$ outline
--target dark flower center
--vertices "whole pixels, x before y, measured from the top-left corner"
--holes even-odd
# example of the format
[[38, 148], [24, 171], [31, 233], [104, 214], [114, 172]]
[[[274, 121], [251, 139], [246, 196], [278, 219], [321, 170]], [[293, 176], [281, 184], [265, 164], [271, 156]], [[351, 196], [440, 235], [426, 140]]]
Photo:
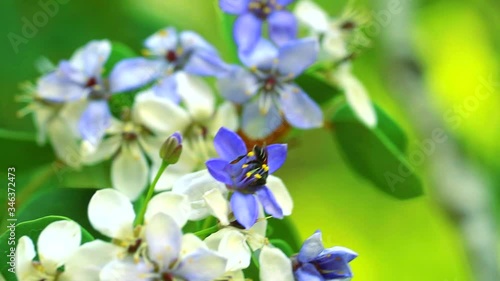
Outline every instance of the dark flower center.
[[269, 92], [273, 90], [278, 82], [278, 80], [273, 76], [269, 76], [264, 82], [264, 90], [265, 90]]
[[262, 20], [266, 20], [267, 18], [276, 8], [274, 1], [262, 0], [255, 0], [251, 2], [250, 1], [249, 8], [250, 12], [251, 12], [258, 18]]
[[142, 239], [137, 239], [134, 244], [129, 246], [127, 250], [128, 253], [132, 254], [136, 252], [138, 250], [142, 243]]
[[177, 55], [176, 51], [170, 50], [165, 54], [165, 59], [169, 62], [171, 63], [174, 62], [178, 59], [178, 55]]
[[174, 280], [174, 276], [172, 274], [168, 273], [167, 274], [166, 272], [162, 274], [162, 280], [165, 281], [172, 281]]
[[246, 193], [254, 193], [267, 183], [266, 182], [269, 172], [269, 168], [267, 164], [268, 158], [266, 149], [256, 145], [250, 152], [246, 155], [241, 156], [231, 162], [232, 165], [241, 165], [241, 167], [235, 166], [237, 172], [234, 177], [238, 185], [237, 189], [241, 192]]
[[86, 84], [85, 85], [86, 88], [89, 88], [94, 86], [97, 85], [97, 79], [94, 77], [92, 77], [88, 79]]

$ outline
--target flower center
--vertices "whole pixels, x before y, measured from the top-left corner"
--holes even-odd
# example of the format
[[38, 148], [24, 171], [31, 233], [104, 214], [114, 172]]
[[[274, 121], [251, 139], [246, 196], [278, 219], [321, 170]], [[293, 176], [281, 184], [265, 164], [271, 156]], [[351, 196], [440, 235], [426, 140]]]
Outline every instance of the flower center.
[[133, 141], [137, 139], [139, 134], [139, 129], [134, 123], [130, 122], [127, 122], [123, 128], [122, 134], [122, 138], [127, 141]]
[[239, 170], [236, 174], [235, 178], [238, 183], [237, 190], [244, 193], [255, 193], [259, 189], [266, 184], [266, 181], [269, 174], [269, 168], [267, 164], [268, 158], [266, 149], [256, 145], [251, 152], [246, 155], [241, 156], [231, 162], [232, 165], [241, 165], [241, 167], [234, 167]]
[[97, 79], [94, 77], [92, 77], [88, 79], [86, 84], [85, 87], [88, 88], [92, 87], [96, 85], [97, 85]]
[[165, 272], [164, 274], [163, 272], [161, 277], [163, 281], [172, 281], [174, 280], [174, 276], [172, 274], [168, 273]]
[[178, 56], [176, 52], [176, 51], [173, 50], [169, 50], [165, 55], [165, 59], [169, 62], [171, 63], [175, 62], [178, 58]]
[[273, 90], [274, 90], [275, 86], [277, 85], [278, 81], [274, 76], [269, 76], [264, 82], [264, 90], [269, 92]]
[[137, 239], [134, 244], [132, 244], [128, 247], [127, 252], [131, 254], [135, 253], [138, 250], [142, 243], [142, 239]]
[[275, 1], [271, 0], [272, 1], [264, 0], [253, 0], [249, 5], [248, 9], [258, 18], [262, 20], [265, 20], [273, 11], [274, 10], [278, 8], [276, 5]]

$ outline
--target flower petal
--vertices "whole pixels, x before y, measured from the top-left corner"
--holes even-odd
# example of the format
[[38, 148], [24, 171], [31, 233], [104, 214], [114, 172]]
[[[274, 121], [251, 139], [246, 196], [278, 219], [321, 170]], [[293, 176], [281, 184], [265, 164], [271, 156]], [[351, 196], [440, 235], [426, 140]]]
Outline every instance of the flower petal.
[[236, 20], [234, 24], [233, 35], [238, 47], [241, 52], [246, 52], [250, 51], [254, 48], [258, 41], [261, 36], [262, 21], [256, 17], [252, 13], [246, 12], [248, 13], [241, 14]]
[[282, 180], [277, 177], [270, 175], [267, 179], [267, 183], [266, 185], [271, 191], [278, 204], [281, 208], [285, 217], [291, 215], [293, 208], [293, 202], [292, 198], [284, 184]]
[[175, 28], [171, 27], [160, 30], [146, 39], [144, 44], [146, 48], [150, 51], [152, 55], [159, 56], [163, 56], [170, 50], [176, 50], [178, 42], [178, 37]]
[[110, 89], [112, 93], [122, 92], [136, 89], [149, 83], [155, 79], [160, 75], [161, 61], [155, 60], [150, 60], [143, 58], [134, 58], [121, 61], [114, 67], [109, 77]]
[[109, 40], [93, 40], [88, 43], [84, 46], [75, 52], [70, 61], [71, 65], [85, 72], [88, 77], [99, 77], [102, 71], [104, 65], [108, 58], [111, 53], [112, 46]]
[[149, 168], [145, 157], [142, 152], [138, 143], [136, 142], [127, 143], [121, 146], [121, 150], [112, 163], [111, 170], [111, 179], [114, 188], [120, 191], [130, 199], [130, 200], [135, 201], [145, 188], [148, 182]]
[[276, 3], [281, 6], [286, 6], [290, 4], [294, 1], [296, 0], [276, 0]]
[[248, 9], [248, 7], [250, 0], [219, 0], [219, 5], [222, 10], [227, 13], [234, 14], [240, 14], [244, 12]]
[[186, 111], [169, 100], [155, 95], [152, 91], [145, 91], [138, 95], [136, 98], [133, 110], [133, 119], [138, 123], [142, 124], [156, 133], [162, 135], [170, 135], [177, 131], [184, 131], [190, 123], [189, 116]]
[[200, 220], [209, 216], [211, 212], [202, 196], [208, 191], [215, 189], [219, 189], [224, 195], [227, 191], [225, 185], [213, 179], [206, 169], [201, 171], [185, 175], [177, 180], [172, 188], [172, 192], [188, 195], [192, 210], [190, 216], [190, 220]]
[[39, 254], [40, 261], [47, 272], [51, 273], [55, 273], [58, 267], [62, 266], [68, 259], [78, 248], [81, 242], [81, 228], [77, 223], [67, 220], [62, 220], [60, 221], [52, 222], [41, 232], [37, 242], [38, 256]]
[[46, 75], [42, 77], [37, 81], [36, 90], [38, 96], [46, 100], [54, 102], [61, 102], [74, 101], [83, 98], [87, 95], [89, 91], [82, 86], [66, 79], [64, 79], [57, 71]]
[[228, 161], [232, 161], [239, 157], [247, 154], [246, 146], [244, 142], [238, 134], [223, 127], [217, 133], [214, 139], [214, 143], [215, 149], [221, 158]]
[[323, 113], [320, 107], [305, 93], [297, 86], [288, 84], [283, 86], [280, 98], [282, 109], [286, 119], [289, 123], [295, 127], [303, 129], [317, 128], [322, 126], [324, 121], [323, 118]]
[[88, 280], [99, 280], [99, 275], [102, 268], [114, 259], [118, 257], [119, 253], [122, 253], [123, 248], [100, 240], [94, 240], [94, 241], [83, 244], [69, 259], [65, 264], [65, 272], [59, 276], [58, 280], [63, 281], [72, 281], [80, 279], [83, 275]]
[[184, 280], [201, 281], [210, 281], [224, 274], [226, 265], [226, 259], [213, 252], [209, 250], [204, 249], [200, 249], [195, 252], [191, 254], [186, 256], [181, 262], [178, 267], [175, 271], [175, 274], [181, 276]]
[[32, 262], [36, 255], [35, 247], [32, 240], [27, 236], [22, 236], [19, 240], [17, 245], [15, 261], [16, 265], [16, 276], [18, 280], [27, 280], [33, 271], [33, 267]]
[[182, 243], [181, 250], [179, 258], [180, 260], [184, 259], [184, 257], [200, 249], [208, 249], [208, 248], [204, 241], [203, 241], [195, 235], [191, 233], [188, 233], [183, 235], [182, 239]]
[[190, 52], [204, 50], [216, 55], [217, 54], [216, 49], [201, 36], [197, 33], [192, 31], [183, 31], [180, 35], [180, 44], [184, 51], [186, 52]]
[[251, 255], [251, 251], [248, 245], [247, 245], [245, 236], [241, 232], [235, 231], [229, 231], [221, 240], [218, 248], [218, 252], [227, 259], [226, 271], [232, 271], [239, 270], [247, 268], [250, 264]]
[[240, 67], [235, 66], [229, 71], [224, 75], [217, 80], [217, 84], [221, 95], [226, 99], [235, 103], [240, 104], [244, 103], [249, 100], [252, 96], [256, 94], [259, 86], [259, 83], [255, 75]]
[[149, 257], [163, 268], [169, 268], [171, 264], [178, 259], [181, 249], [182, 233], [176, 221], [171, 217], [163, 213], [156, 213], [150, 220], [146, 226], [145, 235], [149, 252]]
[[149, 201], [145, 215], [145, 219], [146, 225], [152, 217], [158, 213], [162, 213], [170, 216], [177, 223], [178, 227], [182, 228], [186, 223], [188, 219], [191, 209], [190, 203], [186, 195], [171, 193], [173, 192], [163, 192], [156, 195]]
[[325, 281], [325, 279], [312, 264], [306, 263], [296, 270], [295, 275], [297, 280], [318, 281]]
[[302, 72], [316, 61], [319, 51], [319, 46], [318, 42], [316, 38], [305, 38], [297, 40], [288, 42], [280, 48], [279, 53], [279, 58], [278, 69], [282, 75], [287, 76], [295, 77], [301, 74]]
[[297, 21], [294, 15], [290, 12], [285, 10], [276, 11], [271, 14], [268, 19], [269, 27], [269, 35], [272, 40], [276, 45], [281, 46], [293, 40], [297, 37], [297, 32], [298, 26]]
[[127, 197], [121, 193], [113, 189], [108, 188], [97, 191], [90, 200], [88, 210], [88, 214], [89, 220], [93, 227], [101, 233], [108, 237], [123, 240], [127, 240], [133, 237], [133, 223], [135, 219], [135, 215], [133, 207], [131, 203]]
[[203, 121], [209, 119], [213, 114], [215, 110], [215, 97], [211, 89], [203, 79], [181, 72], [176, 75], [177, 85], [177, 90], [188, 110], [191, 116], [194, 121]]
[[286, 160], [287, 154], [287, 144], [273, 144], [268, 146], [267, 145], [266, 149], [268, 157], [269, 174], [273, 174], [276, 171], [283, 165]]
[[101, 271], [98, 280], [103, 281], [151, 281], [151, 275], [154, 271], [153, 265], [149, 265], [142, 261], [135, 263], [132, 259], [128, 259], [122, 260], [116, 259], [107, 264]]
[[249, 137], [253, 139], [262, 139], [268, 136], [273, 133], [276, 129], [282, 125], [283, 121], [281, 115], [276, 106], [272, 105], [264, 115], [260, 109], [258, 100], [250, 102], [244, 106], [242, 116], [242, 129], [245, 134]]
[[256, 198], [253, 194], [246, 194], [238, 192], [234, 192], [230, 200], [231, 208], [233, 211], [235, 217], [238, 222], [247, 229], [251, 228], [257, 221], [259, 213], [259, 205]]
[[105, 139], [99, 144], [96, 150], [89, 153], [84, 153], [82, 156], [82, 162], [87, 165], [93, 165], [100, 162], [107, 160], [113, 156], [118, 150], [122, 142], [122, 138], [119, 134]]
[[105, 134], [106, 130], [111, 124], [111, 115], [109, 107], [107, 101], [103, 100], [93, 100], [88, 103], [88, 106], [83, 113], [79, 122], [79, 130], [83, 139], [89, 141], [92, 145], [97, 145]]
[[258, 197], [260, 202], [263, 206], [264, 208], [266, 213], [274, 217], [275, 218], [282, 219], [283, 217], [283, 211], [274, 196], [270, 189], [264, 186], [263, 188], [259, 189], [256, 193]]
[[240, 49], [238, 53], [239, 57], [243, 64], [250, 68], [256, 68], [262, 71], [270, 70], [274, 68], [279, 54], [278, 50], [273, 43], [266, 39], [260, 38], [256, 43], [254, 48], [247, 50]]
[[209, 136], [215, 136], [215, 134], [222, 126], [232, 131], [237, 131], [239, 127], [239, 123], [237, 111], [236, 106], [230, 102], [226, 101], [218, 107], [214, 117], [210, 120], [209, 120], [207, 125]]
[[225, 184], [232, 185], [233, 181], [230, 174], [228, 172], [228, 166], [230, 165], [228, 161], [221, 159], [211, 159], [206, 162], [206, 166], [209, 172], [212, 176], [215, 179]]
[[163, 98], [169, 100], [175, 104], [179, 104], [181, 100], [181, 99], [177, 91], [177, 83], [175, 75], [168, 75], [157, 80], [157, 82], [152, 86], [151, 90], [154, 94], [155, 96]]
[[218, 189], [213, 189], [206, 192], [203, 196], [204, 200], [211, 210], [212, 213], [219, 221], [223, 226], [229, 225], [229, 215], [230, 211], [228, 202], [221, 191]]
[[318, 256], [324, 249], [323, 243], [322, 240], [322, 235], [321, 231], [317, 231], [304, 242], [298, 255], [298, 260], [303, 263], [306, 263], [312, 260]]
[[79, 143], [78, 145], [79, 139], [75, 136], [67, 131], [71, 131], [66, 121], [62, 117], [58, 117], [53, 119], [47, 126], [47, 131], [49, 139], [59, 160], [61, 160], [65, 163], [71, 167], [75, 168], [79, 168], [81, 163], [81, 157]]
[[329, 28], [329, 17], [327, 13], [320, 7], [314, 2], [310, 0], [301, 0], [295, 5], [294, 13], [299, 21], [300, 22], [308, 27], [314, 31], [318, 33], [322, 33], [326, 32]]
[[295, 280], [293, 275], [292, 268], [292, 264], [289, 258], [280, 250], [276, 248], [272, 248], [268, 246], [264, 246], [261, 251], [259, 256], [260, 270], [260, 281], [291, 281]]
[[186, 63], [183, 68], [185, 72], [195, 75], [202, 76], [219, 76], [223, 74], [228, 71], [229, 67], [219, 56], [215, 51], [205, 50], [196, 50], [191, 55]]

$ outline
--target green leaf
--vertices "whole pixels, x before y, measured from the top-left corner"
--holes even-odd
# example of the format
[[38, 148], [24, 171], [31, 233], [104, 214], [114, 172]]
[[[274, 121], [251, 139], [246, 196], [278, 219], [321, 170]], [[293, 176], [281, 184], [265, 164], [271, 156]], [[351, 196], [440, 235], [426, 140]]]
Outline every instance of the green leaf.
[[85, 166], [78, 170], [67, 167], [63, 169], [58, 173], [58, 177], [61, 181], [61, 186], [65, 187], [78, 188], [96, 188], [98, 189], [111, 187], [110, 171], [112, 170], [110, 168], [111, 164], [109, 160], [105, 162], [91, 166]]
[[423, 194], [423, 189], [421, 181], [415, 173], [414, 169], [408, 161], [405, 154], [408, 145], [408, 141], [404, 133], [394, 121], [377, 106], [376, 111], [378, 119], [378, 123], [377, 127], [372, 129], [368, 128], [358, 120], [353, 111], [346, 103], [336, 113], [333, 118], [334, 135], [337, 140], [344, 157], [353, 169], [362, 176], [374, 184], [377, 188], [390, 195], [400, 199], [407, 199], [416, 197]]
[[91, 198], [97, 190], [93, 189], [57, 188], [52, 188], [52, 189], [39, 192], [35, 194], [24, 204], [18, 209], [17, 217], [19, 221], [27, 221], [35, 219], [42, 216], [59, 216], [68, 217], [77, 222], [83, 227], [91, 232], [95, 236], [101, 238], [102, 236], [96, 231], [92, 227], [88, 219], [87, 210], [88, 204]]
[[305, 73], [300, 76], [296, 78], [295, 82], [315, 101], [320, 105], [332, 100], [333, 98], [338, 96], [342, 93], [341, 89], [333, 85], [325, 79], [318, 74], [312, 73]]
[[281, 250], [289, 257], [290, 257], [296, 253], [289, 244], [285, 241], [281, 239], [269, 239], [270, 243]]
[[136, 52], [126, 45], [120, 42], [114, 42], [116, 41], [112, 42], [112, 48], [111, 53], [109, 57], [104, 66], [104, 74], [103, 74], [105, 77], [109, 75], [115, 65], [120, 61], [127, 58], [132, 58], [140, 56], [136, 53]]
[[265, 235], [271, 240], [280, 240], [284, 243], [286, 243], [289, 247], [288, 251], [293, 253], [297, 253], [300, 249], [302, 242], [298, 233], [295, 226], [290, 218], [285, 218], [281, 220], [275, 219], [268, 220], [268, 233]]
[[[29, 236], [35, 245], [42, 230], [52, 222], [63, 220], [69, 220], [68, 218], [59, 216], [47, 216], [39, 219], [23, 222], [16, 225], [14, 240], [10, 239], [11, 233], [9, 230], [5, 231], [0, 237], [0, 245], [2, 245], [2, 249], [0, 259], [0, 273], [4, 276], [7, 281], [15, 281], [17, 279], [14, 273], [8, 271], [11, 266], [9, 265], [10, 259], [9, 255], [12, 247], [13, 250], [17, 246], [18, 240], [23, 236]], [[88, 242], [93, 241], [94, 237], [89, 232], [83, 228], [81, 228], [82, 234], [82, 244]]]

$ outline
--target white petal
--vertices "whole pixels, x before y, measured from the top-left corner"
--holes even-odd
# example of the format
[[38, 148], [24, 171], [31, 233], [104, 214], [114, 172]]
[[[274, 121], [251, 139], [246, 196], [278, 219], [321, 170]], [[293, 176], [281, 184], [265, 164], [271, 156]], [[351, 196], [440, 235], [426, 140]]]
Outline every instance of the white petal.
[[80, 118], [87, 107], [88, 103], [87, 99], [83, 99], [78, 101], [66, 103], [59, 112], [59, 118], [65, 121], [66, 124], [70, 131], [66, 133], [70, 133], [74, 136], [80, 138], [80, 132], [78, 127]]
[[145, 235], [148, 247], [148, 251], [149, 257], [161, 267], [166, 269], [170, 267], [170, 265], [178, 259], [181, 249], [182, 237], [182, 233], [176, 222], [170, 216], [160, 213], [158, 213], [152, 217], [146, 226]]
[[181, 194], [177, 194], [170, 192], [164, 192], [156, 195], [152, 198], [148, 204], [147, 209], [145, 214], [145, 218], [146, 224], [155, 214], [159, 213], [163, 213], [173, 218], [181, 229], [184, 226], [188, 219], [191, 209], [187, 196]]
[[58, 280], [63, 281], [69, 281], [80, 280], [84, 275], [86, 280], [99, 280], [99, 274], [103, 267], [114, 259], [116, 259], [123, 250], [124, 249], [111, 243], [109, 243], [99, 240], [94, 240], [94, 241], [86, 243], [79, 248], [68, 260], [65, 265], [65, 270], [63, 274], [59, 276]]
[[246, 242], [245, 236], [241, 233], [237, 231], [231, 231], [226, 234], [222, 239], [218, 248], [218, 252], [227, 259], [226, 271], [233, 271], [247, 268], [250, 265], [251, 253], [250, 249]]
[[260, 281], [293, 281], [294, 279], [292, 268], [292, 264], [289, 258], [280, 250], [276, 248], [272, 248], [268, 246], [262, 248], [259, 258], [260, 268]]
[[212, 213], [220, 222], [223, 226], [229, 225], [229, 215], [230, 211], [229, 207], [229, 203], [222, 193], [219, 189], [213, 189], [206, 192], [203, 196], [206, 203], [210, 209]]
[[190, 123], [190, 119], [188, 113], [178, 105], [167, 99], [157, 96], [151, 91], [144, 91], [136, 97], [133, 112], [133, 119], [135, 122], [143, 125], [154, 132], [160, 135], [170, 135], [177, 131], [184, 131]]
[[208, 249], [207, 245], [199, 238], [195, 235], [191, 233], [188, 233], [182, 236], [182, 245], [180, 254], [179, 259], [182, 260], [185, 256], [190, 254], [194, 252], [199, 249]]
[[329, 60], [339, 60], [347, 57], [349, 54], [347, 47], [347, 43], [339, 27], [335, 25], [335, 26], [330, 29], [328, 33], [326, 33], [321, 43], [321, 48], [326, 56], [327, 54]]
[[62, 266], [68, 259], [78, 248], [81, 242], [81, 229], [79, 225], [72, 221], [62, 220], [60, 221], [52, 222], [42, 231], [38, 239], [37, 246], [39, 258], [43, 266], [48, 273], [55, 273], [58, 267]]
[[178, 92], [186, 106], [192, 118], [197, 121], [203, 121], [209, 118], [213, 115], [215, 108], [215, 97], [211, 89], [205, 81], [201, 78], [181, 72], [176, 75], [177, 87]]
[[111, 167], [111, 176], [113, 187], [120, 191], [132, 201], [136, 200], [146, 187], [148, 180], [149, 171], [148, 164], [137, 142], [132, 142], [127, 144], [122, 145], [121, 150], [114, 160]]
[[103, 140], [94, 151], [90, 151], [90, 152], [86, 149], [82, 149], [82, 162], [87, 165], [92, 165], [100, 162], [105, 161], [112, 157], [118, 150], [122, 142], [122, 136], [116, 135]]
[[121, 193], [113, 189], [104, 189], [96, 192], [89, 202], [88, 213], [89, 220], [93, 227], [101, 233], [109, 237], [123, 240], [127, 240], [133, 238], [133, 224], [135, 217], [133, 206], [127, 197]]
[[254, 251], [263, 247], [267, 242], [266, 234], [267, 230], [267, 225], [268, 223], [264, 213], [263, 208], [260, 208], [258, 221], [247, 231], [247, 242], [252, 250]]
[[45, 144], [46, 139], [46, 135], [47, 125], [48, 125], [50, 120], [56, 113], [54, 109], [47, 106], [39, 105], [35, 105], [33, 111], [33, 118], [37, 131], [37, 141], [39, 145], [41, 145]]
[[32, 274], [33, 270], [32, 262], [36, 255], [36, 254], [33, 242], [28, 236], [22, 236], [19, 240], [17, 245], [15, 261], [16, 265], [16, 277], [20, 280], [25, 280]]
[[329, 18], [327, 13], [316, 4], [312, 1], [308, 0], [300, 0], [295, 7], [294, 13], [299, 21], [311, 29], [316, 32], [325, 32], [328, 30], [329, 22]]
[[189, 220], [200, 220], [210, 215], [210, 209], [204, 201], [203, 196], [206, 192], [215, 189], [220, 189], [223, 194], [227, 191], [226, 187], [221, 183], [212, 178], [206, 169], [201, 171], [185, 175], [175, 182], [172, 191], [175, 193], [184, 194], [188, 196], [192, 209]]
[[374, 128], [377, 123], [377, 118], [374, 107], [370, 100], [365, 88], [357, 78], [352, 75], [348, 66], [346, 66], [337, 73], [335, 77], [341, 86], [345, 90], [345, 94], [348, 102], [360, 120], [366, 125], [370, 128]]
[[236, 106], [230, 102], [226, 101], [218, 107], [214, 117], [209, 121], [208, 126], [209, 133], [213, 136], [216, 134], [221, 127], [225, 127], [232, 131], [237, 131], [239, 127], [239, 120], [237, 112]]
[[135, 263], [129, 259], [124, 260], [114, 260], [109, 263], [104, 267], [100, 273], [99, 278], [100, 281], [150, 281], [155, 280], [150, 276], [154, 269], [143, 262]]
[[77, 138], [70, 133], [68, 134], [69, 128], [62, 118], [55, 118], [48, 124], [47, 129], [48, 136], [56, 154], [58, 158], [71, 167], [76, 168], [80, 167], [81, 162], [80, 147]]
[[282, 209], [283, 211], [283, 215], [286, 216], [291, 215], [293, 208], [293, 202], [292, 198], [282, 180], [277, 177], [271, 175], [267, 178], [267, 182], [266, 186], [271, 190], [276, 200]]

